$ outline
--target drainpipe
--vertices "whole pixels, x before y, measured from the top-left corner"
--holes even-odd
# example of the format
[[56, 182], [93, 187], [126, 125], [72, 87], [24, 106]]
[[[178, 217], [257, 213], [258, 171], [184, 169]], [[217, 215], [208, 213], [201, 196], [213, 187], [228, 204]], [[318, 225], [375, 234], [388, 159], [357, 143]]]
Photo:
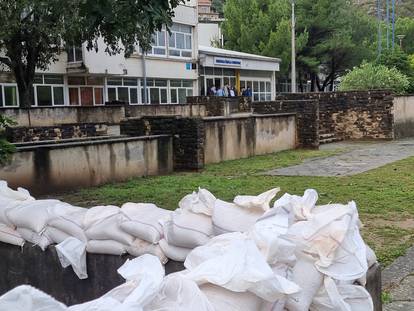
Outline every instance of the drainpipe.
[[148, 103], [147, 88], [147, 82], [146, 65], [146, 60], [145, 55], [146, 57], [146, 52], [143, 51], [142, 56], [143, 74], [143, 80], [144, 98], [144, 104], [146, 104]]

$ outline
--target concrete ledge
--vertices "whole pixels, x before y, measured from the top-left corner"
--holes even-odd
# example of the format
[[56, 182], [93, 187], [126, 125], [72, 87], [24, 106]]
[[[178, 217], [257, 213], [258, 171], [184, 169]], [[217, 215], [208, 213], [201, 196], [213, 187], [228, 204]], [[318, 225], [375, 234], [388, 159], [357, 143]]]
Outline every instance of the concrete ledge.
[[[38, 247], [34, 247], [30, 243], [26, 243], [22, 249], [16, 246], [0, 242], [0, 295], [19, 285], [25, 284], [29, 284], [38, 288], [54, 297], [58, 300], [68, 305], [77, 304], [100, 297], [108, 291], [124, 282], [121, 276], [118, 275], [116, 271], [128, 258], [134, 258], [129, 255], [121, 256], [90, 254], [87, 255], [88, 280], [79, 280], [70, 267], [63, 270], [61, 266], [54, 246], [50, 246], [45, 252], [41, 251]], [[376, 264], [369, 269], [367, 276], [367, 283], [366, 287], [373, 299], [374, 303], [374, 311], [382, 311], [381, 296], [381, 270], [379, 264]], [[165, 266], [167, 274], [183, 270], [184, 267], [182, 262], [169, 261]]]

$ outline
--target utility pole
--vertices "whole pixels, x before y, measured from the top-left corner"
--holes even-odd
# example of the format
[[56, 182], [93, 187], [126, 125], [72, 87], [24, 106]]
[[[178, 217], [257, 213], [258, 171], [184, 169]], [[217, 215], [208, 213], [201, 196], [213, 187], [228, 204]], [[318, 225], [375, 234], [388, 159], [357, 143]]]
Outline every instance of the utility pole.
[[381, 0], [377, 0], [377, 9], [378, 27], [378, 59], [381, 55], [382, 49], [382, 38], [381, 21]]
[[291, 48], [292, 52], [291, 57], [291, 91], [292, 93], [296, 93], [296, 57], [295, 36], [295, 1], [291, 0], [292, 12], [292, 29]]
[[387, 26], [386, 33], [386, 43], [387, 51], [389, 48], [389, 39], [390, 21], [390, 13], [389, 4], [389, 0], [386, 0], [386, 28]]
[[395, 43], [395, 0], [392, 0], [392, 49], [394, 49]]

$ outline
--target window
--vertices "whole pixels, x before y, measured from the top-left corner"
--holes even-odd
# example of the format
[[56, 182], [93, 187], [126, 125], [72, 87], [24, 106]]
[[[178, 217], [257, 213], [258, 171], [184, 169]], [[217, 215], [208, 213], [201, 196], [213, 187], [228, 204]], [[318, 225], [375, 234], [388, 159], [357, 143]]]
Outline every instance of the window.
[[[147, 90], [149, 95], [148, 99], [150, 104], [166, 104], [168, 103], [167, 80], [155, 79], [148, 79], [147, 82]], [[143, 87], [142, 90], [142, 96], [144, 96], [143, 91]]]
[[140, 103], [138, 95], [139, 93], [139, 79], [135, 78], [122, 78], [115, 77], [107, 79], [107, 83], [108, 101], [120, 101], [125, 102], [131, 104], [138, 104]]
[[160, 55], [166, 55], [166, 31], [164, 30], [160, 30], [162, 31], [157, 31], [156, 33], [152, 35], [152, 48], [149, 52], [149, 54]]
[[171, 33], [169, 37], [168, 51], [170, 56], [183, 57], [192, 58], [192, 27], [188, 25], [178, 24], [175, 23], [171, 28]]
[[242, 88], [247, 88], [248, 86], [251, 88], [252, 92], [253, 101], [267, 101], [271, 100], [271, 83], [270, 81], [260, 80], [252, 80], [254, 81], [246, 80], [242, 80], [240, 84], [241, 89]]
[[187, 96], [193, 96], [193, 81], [189, 80], [171, 80], [170, 83], [170, 91], [171, 103], [174, 104], [182, 104], [186, 103], [186, 100]]
[[104, 104], [103, 95], [104, 83], [104, 79], [101, 77], [87, 76], [89, 77], [81, 76], [68, 76], [69, 94], [69, 104], [72, 105], [91, 106]]
[[0, 84], [0, 107], [17, 107], [18, 105], [18, 98], [17, 85], [13, 84]]
[[81, 62], [83, 61], [82, 52], [82, 47], [80, 46], [69, 46], [67, 50], [68, 58], [68, 62], [71, 63]]
[[65, 105], [64, 96], [64, 85], [63, 76], [57, 75], [36, 75], [34, 81], [33, 88], [34, 86], [34, 106], [60, 106]]

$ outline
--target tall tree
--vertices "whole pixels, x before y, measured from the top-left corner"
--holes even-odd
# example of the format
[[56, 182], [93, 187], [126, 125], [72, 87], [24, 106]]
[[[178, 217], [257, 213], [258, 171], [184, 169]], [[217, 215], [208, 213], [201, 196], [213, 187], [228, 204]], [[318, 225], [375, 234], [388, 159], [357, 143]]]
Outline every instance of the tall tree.
[[[408, 54], [414, 54], [414, 18], [410, 18], [406, 17], [407, 18], [398, 18], [396, 22], [396, 35], [404, 35], [404, 38], [402, 40], [402, 50]], [[398, 38], [396, 38], [396, 43], [394, 44], [399, 45], [400, 43]]]
[[0, 57], [0, 63], [4, 64], [13, 72], [18, 86], [20, 103], [22, 107], [29, 107], [33, 97], [33, 82], [36, 68], [41, 69], [47, 69], [51, 62], [56, 61], [58, 56], [65, 48], [65, 42], [69, 44], [87, 42], [88, 49], [96, 49], [104, 47], [98, 47], [98, 38], [103, 36], [106, 52], [131, 54], [132, 47], [139, 42], [142, 47], [146, 48], [150, 45], [151, 35], [154, 31], [161, 28], [163, 24], [170, 24], [174, 9], [182, 0], [73, 0], [69, 1], [57, 0], [0, 0]]
[[[343, 71], [361, 63], [364, 58], [370, 60], [373, 56], [372, 44], [375, 40], [375, 21], [366, 14], [360, 12], [346, 0], [296, 0], [297, 13], [296, 17], [297, 57], [299, 77], [311, 77], [313, 90], [322, 90], [328, 86], [332, 88], [335, 80]], [[287, 74], [290, 63], [290, 29], [291, 11], [290, 0], [227, 0], [224, 10], [226, 20], [222, 26], [228, 48], [282, 58], [282, 73]]]

